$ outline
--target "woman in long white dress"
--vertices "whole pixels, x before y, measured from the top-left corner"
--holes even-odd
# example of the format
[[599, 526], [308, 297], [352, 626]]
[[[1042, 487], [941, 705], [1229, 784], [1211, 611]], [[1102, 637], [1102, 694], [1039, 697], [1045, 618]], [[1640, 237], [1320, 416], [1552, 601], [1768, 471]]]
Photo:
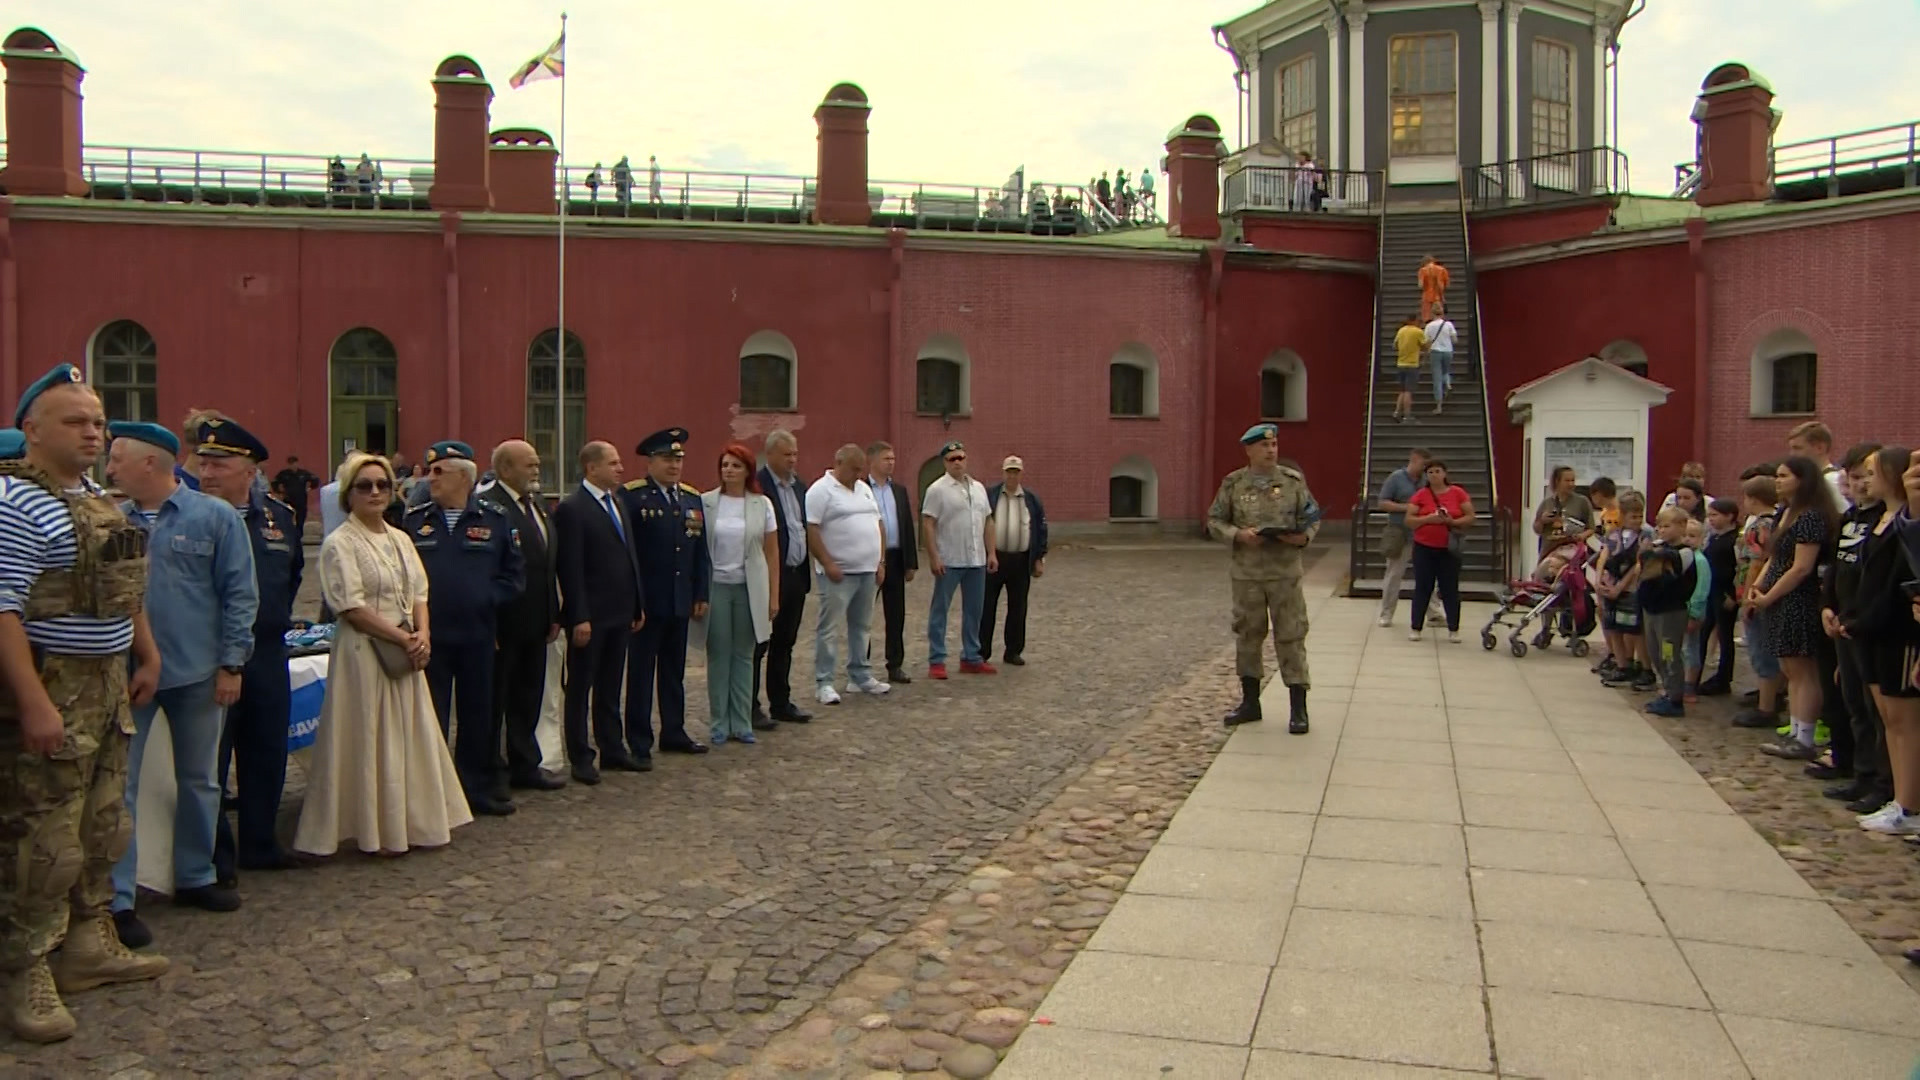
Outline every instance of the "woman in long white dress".
[[[306, 795], [294, 843], [297, 851], [326, 856], [350, 839], [365, 853], [399, 854], [415, 847], [436, 847], [449, 843], [452, 829], [473, 821], [434, 711], [424, 671], [430, 652], [427, 576], [408, 536], [384, 523], [383, 512], [395, 493], [393, 468], [384, 457], [351, 453], [338, 471], [339, 493], [349, 519], [323, 542], [319, 558], [323, 595], [338, 618]], [[414, 670], [398, 678], [387, 675], [372, 643], [377, 638], [399, 645], [411, 660]]]

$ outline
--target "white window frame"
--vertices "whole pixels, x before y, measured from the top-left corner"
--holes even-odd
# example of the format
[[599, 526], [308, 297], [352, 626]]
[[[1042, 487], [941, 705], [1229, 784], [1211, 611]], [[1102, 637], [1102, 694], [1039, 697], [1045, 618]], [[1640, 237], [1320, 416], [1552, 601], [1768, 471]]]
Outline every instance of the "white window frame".
[[[1319, 75], [1316, 55], [1308, 53], [1283, 64], [1275, 74], [1274, 136], [1281, 146], [1295, 154], [1305, 151], [1319, 159], [1318, 136]], [[1298, 83], [1306, 100], [1304, 108], [1287, 93], [1288, 76], [1303, 69], [1304, 73]]]
[[[1542, 158], [1572, 154], [1578, 137], [1578, 88], [1579, 66], [1577, 55], [1572, 45], [1552, 38], [1536, 36], [1531, 45], [1531, 81], [1529, 100], [1529, 157]], [[1556, 101], [1542, 95], [1542, 55], [1557, 52], [1565, 57], [1566, 80], [1564, 101]], [[1552, 114], [1557, 110], [1564, 110], [1565, 126], [1564, 145], [1557, 145], [1550, 140]]]
[[[1459, 36], [1455, 31], [1445, 30], [1393, 35], [1388, 42], [1388, 153], [1390, 159], [1456, 159], [1459, 153], [1460, 95], [1460, 75]], [[1393, 59], [1396, 45], [1403, 41], [1422, 41], [1442, 38], [1450, 43], [1451, 68], [1450, 77], [1451, 89], [1443, 92], [1402, 92], [1394, 84], [1395, 75]], [[1402, 99], [1418, 99], [1422, 103], [1420, 131], [1422, 137], [1419, 147], [1403, 152], [1394, 134], [1394, 117]], [[1444, 125], [1449, 131], [1445, 148], [1435, 148], [1427, 138], [1426, 104], [1445, 98], [1450, 104], [1451, 124]]]

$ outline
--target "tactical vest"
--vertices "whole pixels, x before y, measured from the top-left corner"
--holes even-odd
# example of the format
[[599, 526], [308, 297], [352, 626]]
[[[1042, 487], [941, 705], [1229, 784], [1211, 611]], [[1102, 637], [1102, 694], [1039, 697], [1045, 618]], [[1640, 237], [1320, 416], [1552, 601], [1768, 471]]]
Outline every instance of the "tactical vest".
[[102, 619], [130, 618], [143, 610], [148, 571], [148, 537], [146, 531], [132, 521], [105, 495], [67, 493], [41, 469], [21, 460], [0, 462], [0, 474], [37, 484], [70, 510], [75, 532], [76, 556], [72, 567], [43, 570], [28, 592], [23, 618], [31, 623], [77, 614]]

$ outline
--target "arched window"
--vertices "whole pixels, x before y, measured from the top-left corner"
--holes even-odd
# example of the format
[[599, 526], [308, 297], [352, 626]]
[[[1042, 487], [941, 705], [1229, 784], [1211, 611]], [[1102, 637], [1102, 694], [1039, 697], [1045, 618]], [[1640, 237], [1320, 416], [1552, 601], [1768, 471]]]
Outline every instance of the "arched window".
[[959, 338], [949, 334], [935, 334], [924, 343], [916, 356], [916, 414], [936, 416], [964, 416], [970, 413], [970, 359]]
[[918, 494], [920, 502], [924, 502], [924, 498], [932, 483], [936, 482], [945, 472], [944, 462], [941, 455], [936, 454], [924, 462], [919, 471], [918, 478]]
[[1110, 362], [1110, 415], [1116, 417], [1157, 417], [1159, 413], [1157, 356], [1148, 348], [1138, 343], [1128, 343], [1117, 352]]
[[1302, 422], [1307, 419], [1307, 371], [1303, 360], [1290, 349], [1280, 349], [1269, 355], [1263, 363], [1260, 373], [1259, 401], [1261, 419], [1269, 421]]
[[378, 330], [362, 327], [348, 331], [336, 340], [330, 352], [330, 403], [331, 461], [336, 467], [350, 449], [390, 455], [402, 448], [398, 431], [397, 352], [391, 341]]
[[1109, 518], [1116, 521], [1149, 521], [1158, 519], [1157, 494], [1157, 475], [1151, 463], [1144, 458], [1136, 456], [1124, 459], [1112, 468], [1109, 483]]
[[742, 347], [740, 357], [740, 408], [744, 411], [790, 411], [797, 408], [797, 356], [792, 342], [782, 334], [772, 331], [760, 331], [749, 337]]
[[157, 417], [157, 345], [150, 333], [136, 321], [120, 320], [101, 327], [93, 337], [88, 354], [90, 381], [100, 395], [108, 420], [155, 421]]
[[1643, 349], [1635, 342], [1623, 339], [1611, 343], [1603, 348], [1598, 354], [1599, 358], [1642, 377], [1648, 377], [1648, 359]]
[[526, 437], [541, 457], [544, 487], [551, 491], [569, 491], [579, 480], [578, 454], [574, 450], [585, 443], [586, 411], [586, 358], [583, 344], [571, 330], [566, 333], [564, 379], [559, 361], [558, 329], [548, 329], [535, 336], [528, 349]]
[[1751, 366], [1751, 412], [1755, 415], [1807, 415], [1817, 412], [1818, 350], [1812, 339], [1804, 332], [1790, 327], [1777, 330], [1763, 338], [1754, 350]]

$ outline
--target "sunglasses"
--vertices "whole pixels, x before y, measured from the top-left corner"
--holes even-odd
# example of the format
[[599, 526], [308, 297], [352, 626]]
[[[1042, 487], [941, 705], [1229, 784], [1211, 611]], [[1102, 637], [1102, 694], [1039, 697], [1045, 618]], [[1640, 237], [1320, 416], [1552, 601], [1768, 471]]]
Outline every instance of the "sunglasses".
[[436, 477], [448, 474], [453, 471], [450, 467], [436, 465], [429, 468], [429, 475]]
[[394, 486], [390, 480], [382, 479], [364, 479], [354, 482], [351, 486], [351, 490], [356, 493], [364, 495], [369, 494], [390, 492]]
[[946, 463], [955, 463], [964, 462], [966, 459], [966, 455], [960, 454], [945, 458]]

